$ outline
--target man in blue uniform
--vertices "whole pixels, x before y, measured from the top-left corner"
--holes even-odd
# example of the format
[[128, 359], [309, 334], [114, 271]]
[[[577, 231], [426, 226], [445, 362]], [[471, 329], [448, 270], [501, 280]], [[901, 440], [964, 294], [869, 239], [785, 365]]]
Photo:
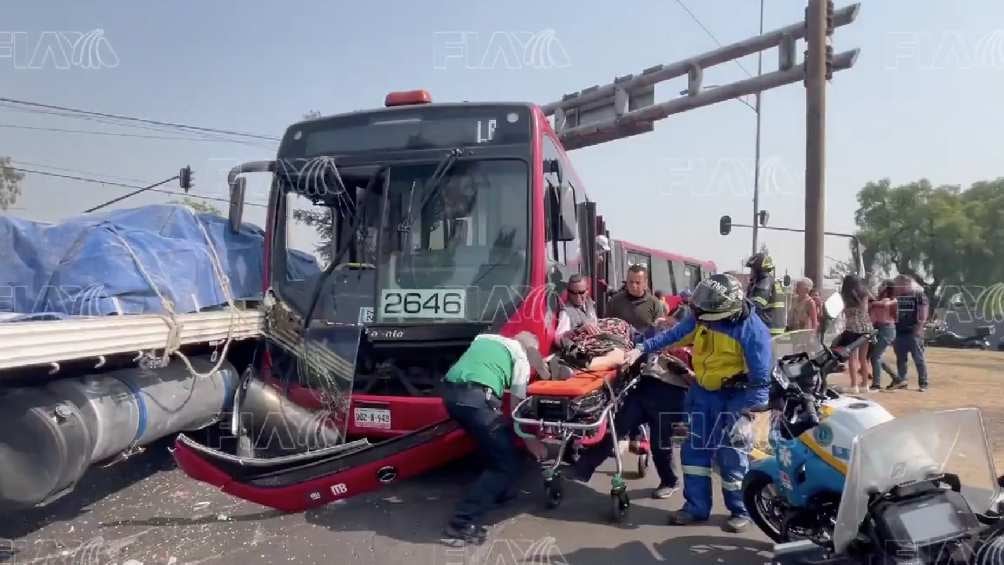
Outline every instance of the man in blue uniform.
[[712, 459], [717, 460], [725, 503], [731, 514], [723, 529], [734, 534], [743, 531], [749, 524], [748, 514], [742, 500], [741, 485], [748, 468], [747, 451], [752, 443], [752, 412], [767, 406], [772, 355], [770, 331], [755, 310], [755, 306], [745, 299], [740, 283], [730, 275], [719, 274], [702, 281], [694, 291], [690, 304], [692, 315], [673, 328], [645, 341], [626, 356], [629, 364], [641, 356], [671, 346], [692, 345], [692, 359], [696, 383], [690, 386], [685, 403], [689, 419], [690, 436], [682, 448], [685, 506], [671, 516], [670, 524], [683, 525], [706, 521], [710, 516], [712, 504]]

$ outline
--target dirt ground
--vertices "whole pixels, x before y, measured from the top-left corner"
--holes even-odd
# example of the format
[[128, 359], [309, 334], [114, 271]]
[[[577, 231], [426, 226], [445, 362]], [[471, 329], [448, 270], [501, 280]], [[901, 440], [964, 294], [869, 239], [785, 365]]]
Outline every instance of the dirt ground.
[[[912, 360], [909, 365], [909, 389], [892, 392], [869, 393], [869, 396], [896, 416], [900, 416], [920, 411], [951, 408], [972, 407], [980, 408], [989, 434], [998, 473], [1004, 473], [1004, 385], [1004, 352], [937, 348], [927, 348], [929, 387], [923, 394], [918, 391], [916, 372]], [[846, 375], [834, 375], [830, 380], [831, 384], [846, 386], [849, 382]], [[890, 353], [884, 358], [889, 367], [895, 370], [895, 357]], [[880, 383], [884, 386], [889, 383], [889, 375], [884, 374]]]

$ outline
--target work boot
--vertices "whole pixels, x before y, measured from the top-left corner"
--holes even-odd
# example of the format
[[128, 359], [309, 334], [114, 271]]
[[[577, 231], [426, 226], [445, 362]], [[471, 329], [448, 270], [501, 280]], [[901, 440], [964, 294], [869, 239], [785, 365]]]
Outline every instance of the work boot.
[[667, 499], [673, 496], [677, 490], [676, 486], [661, 485], [652, 491], [651, 497], [654, 499]]
[[742, 533], [748, 526], [750, 522], [749, 517], [741, 515], [732, 515], [722, 526], [722, 530], [728, 533]]
[[684, 510], [680, 510], [675, 512], [670, 513], [669, 520], [670, 525], [684, 526], [691, 525], [705, 521], [706, 520], [699, 520]]
[[447, 545], [456, 546], [461, 546], [470, 544], [479, 545], [483, 544], [486, 540], [487, 536], [487, 529], [483, 526], [479, 526], [471, 522], [460, 524], [451, 521], [446, 527], [443, 532], [443, 540]]

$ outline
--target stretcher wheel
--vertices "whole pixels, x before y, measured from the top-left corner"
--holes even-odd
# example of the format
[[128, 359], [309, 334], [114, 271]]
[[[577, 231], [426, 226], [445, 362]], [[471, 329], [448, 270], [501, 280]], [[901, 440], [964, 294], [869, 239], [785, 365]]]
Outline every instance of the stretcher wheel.
[[546, 483], [545, 488], [546, 505], [548, 509], [554, 509], [561, 505], [563, 498], [563, 488], [560, 480], [553, 480]]
[[626, 492], [619, 493], [611, 493], [611, 512], [613, 521], [617, 523], [623, 522], [627, 515], [630, 508], [630, 500]]
[[647, 475], [647, 471], [650, 461], [650, 455], [647, 453], [643, 453], [638, 456], [638, 460], [637, 475], [639, 479], [643, 478]]

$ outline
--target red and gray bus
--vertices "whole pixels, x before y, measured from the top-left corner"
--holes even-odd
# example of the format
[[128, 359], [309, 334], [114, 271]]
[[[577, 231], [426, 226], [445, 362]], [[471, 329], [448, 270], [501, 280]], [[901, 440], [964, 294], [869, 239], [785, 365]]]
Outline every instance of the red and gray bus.
[[[536, 335], [545, 354], [553, 341], [562, 284], [573, 273], [584, 274], [596, 289], [606, 264], [597, 252], [597, 235], [606, 232], [558, 138], [539, 107], [525, 103], [433, 103], [425, 90], [389, 93], [382, 108], [307, 120], [288, 127], [274, 161], [248, 163], [231, 170], [231, 223], [240, 225], [244, 172], [271, 172], [265, 256], [265, 342], [235, 399], [229, 434], [201, 442], [181, 435], [174, 456], [187, 474], [243, 498], [285, 510], [298, 510], [364, 492], [438, 466], [471, 452], [473, 444], [446, 414], [436, 388], [447, 370], [478, 333], [493, 332], [511, 336], [526, 329]], [[662, 255], [648, 250], [653, 272]], [[617, 247], [639, 255], [644, 249], [621, 244]], [[303, 267], [308, 256], [315, 268]]]

